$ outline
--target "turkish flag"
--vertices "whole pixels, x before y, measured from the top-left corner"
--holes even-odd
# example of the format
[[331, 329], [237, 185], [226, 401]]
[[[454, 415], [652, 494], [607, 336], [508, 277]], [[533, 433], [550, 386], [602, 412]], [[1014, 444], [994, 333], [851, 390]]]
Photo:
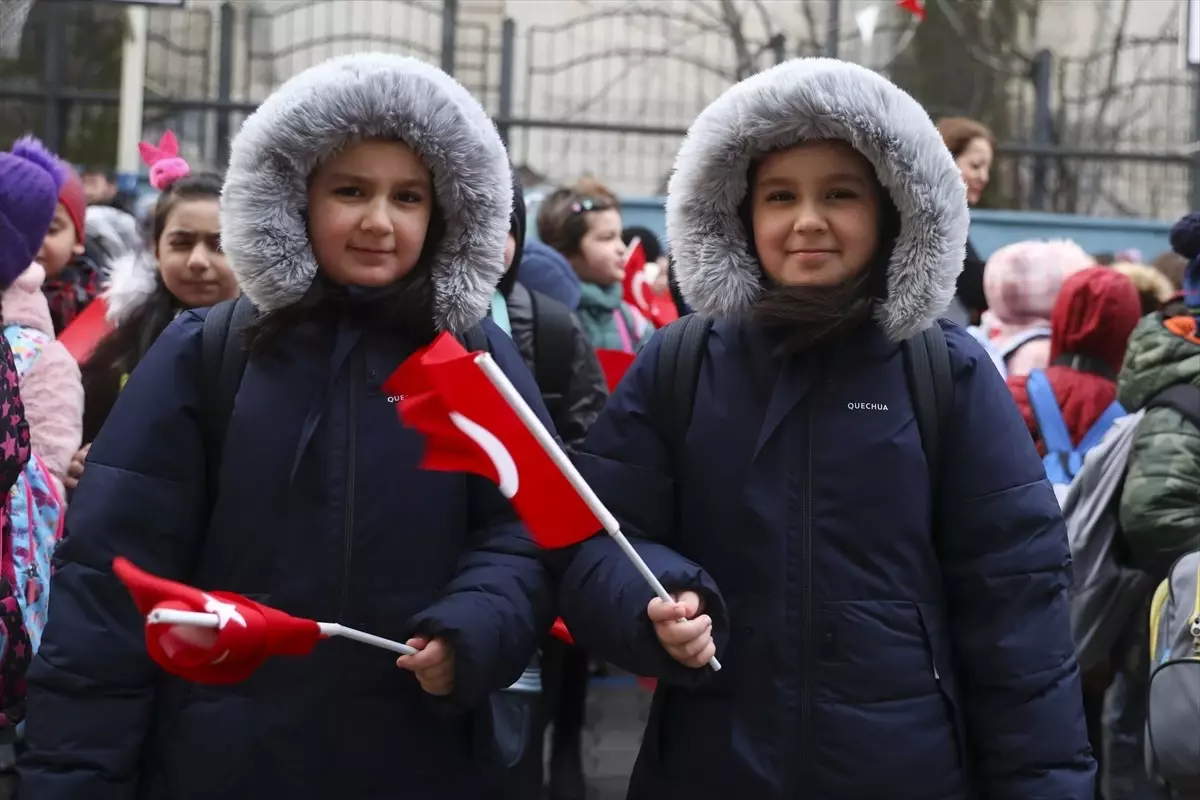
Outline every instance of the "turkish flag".
[[67, 349], [79, 364], [86, 362], [101, 339], [113, 330], [113, 326], [106, 320], [107, 306], [102, 296], [98, 296], [87, 305], [57, 337], [58, 341]]
[[645, 251], [640, 239], [634, 238], [629, 244], [623, 280], [623, 300], [635, 307], [657, 328], [664, 327], [679, 318], [678, 311], [669, 295], [663, 295], [655, 292], [648, 272]]
[[596, 349], [596, 354], [605, 376], [609, 392], [614, 391], [616, 387], [635, 359], [635, 355], [621, 350], [605, 349]]
[[192, 682], [215, 685], [225, 685], [244, 681], [272, 655], [306, 655], [323, 636], [317, 622], [292, 616], [233, 593], [207, 592], [179, 583], [157, 577], [139, 569], [122, 556], [113, 561], [113, 571], [129, 590], [140, 613], [148, 615], [157, 608], [215, 614], [219, 617], [219, 628], [210, 629], [187, 625], [163, 624], [147, 621], [145, 631], [148, 654], [164, 670]]
[[548, 446], [558, 448], [549, 434], [503, 375], [498, 376], [508, 388], [512, 403], [521, 403], [527, 423], [480, 365], [485, 360], [495, 366], [487, 353], [468, 353], [452, 335], [443, 332], [433, 343], [407, 359], [383, 385], [388, 394], [401, 396], [397, 406], [402, 422], [425, 436], [426, 448], [420, 465], [424, 469], [475, 473], [493, 481], [510, 501], [536, 541], [546, 548], [567, 547], [600, 532], [603, 525], [530, 427], [539, 427]]
[[896, 5], [900, 8], [910, 13], [920, 21], [924, 21], [926, 17], [926, 10], [924, 0], [896, 0]]

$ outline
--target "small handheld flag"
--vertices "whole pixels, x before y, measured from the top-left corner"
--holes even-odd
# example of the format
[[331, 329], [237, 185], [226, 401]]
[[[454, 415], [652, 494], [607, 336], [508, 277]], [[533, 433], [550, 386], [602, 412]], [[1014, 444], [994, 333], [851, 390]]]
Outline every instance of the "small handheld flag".
[[306, 656], [320, 639], [338, 635], [404, 654], [416, 653], [413, 647], [331, 623], [321, 623], [291, 615], [230, 592], [205, 592], [187, 585], [157, 577], [138, 568], [125, 558], [119, 557], [113, 561], [113, 571], [129, 591], [137, 608], [146, 618], [145, 630], [148, 654], [164, 670], [189, 681], [214, 685], [225, 685], [244, 681], [271, 656]]

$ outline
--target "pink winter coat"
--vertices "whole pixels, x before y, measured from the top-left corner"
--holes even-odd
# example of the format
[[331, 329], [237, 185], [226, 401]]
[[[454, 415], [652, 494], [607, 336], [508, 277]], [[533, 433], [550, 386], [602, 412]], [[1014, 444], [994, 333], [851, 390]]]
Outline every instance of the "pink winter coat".
[[65, 478], [71, 459], [82, 443], [82, 420], [84, 397], [79, 367], [65, 347], [54, 339], [54, 330], [47, 300], [41, 290], [46, 274], [39, 264], [33, 263], [0, 297], [0, 308], [5, 326], [19, 325], [47, 335], [49, 339], [26, 373], [19, 378], [20, 389], [30, 430], [32, 449], [60, 481]]

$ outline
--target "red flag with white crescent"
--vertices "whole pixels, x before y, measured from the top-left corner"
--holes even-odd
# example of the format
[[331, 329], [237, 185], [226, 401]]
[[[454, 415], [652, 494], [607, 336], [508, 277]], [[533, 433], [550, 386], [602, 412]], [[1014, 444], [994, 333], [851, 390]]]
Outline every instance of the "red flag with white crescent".
[[491, 359], [486, 353], [468, 353], [452, 335], [444, 332], [430, 345], [408, 358], [383, 385], [388, 394], [402, 397], [397, 406], [403, 424], [424, 435], [426, 447], [421, 464], [424, 469], [465, 472], [481, 475], [493, 481], [510, 501], [536, 541], [545, 548], [570, 546], [599, 532], [604, 527], [577, 490], [524, 421], [479, 365], [479, 359]]
[[657, 328], [664, 327], [679, 318], [678, 311], [669, 294], [655, 293], [646, 258], [644, 246], [639, 238], [633, 238], [628, 247], [623, 282], [623, 300], [634, 307]]
[[189, 681], [214, 685], [225, 685], [244, 681], [272, 655], [307, 655], [322, 635], [318, 622], [293, 616], [229, 592], [205, 592], [190, 586], [158, 577], [139, 569], [122, 556], [113, 561], [113, 572], [127, 587], [139, 612], [146, 616], [158, 609], [214, 614], [219, 618], [219, 627], [211, 629], [146, 621], [145, 632], [148, 654], [164, 670]]

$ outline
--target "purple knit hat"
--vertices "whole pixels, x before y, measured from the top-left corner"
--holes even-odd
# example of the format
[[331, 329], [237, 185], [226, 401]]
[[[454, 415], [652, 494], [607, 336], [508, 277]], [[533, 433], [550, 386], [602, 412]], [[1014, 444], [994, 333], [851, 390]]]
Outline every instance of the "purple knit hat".
[[32, 136], [17, 140], [10, 152], [0, 152], [0, 289], [6, 289], [30, 266], [39, 250], [52, 222], [65, 174], [59, 159]]
[[1175, 223], [1170, 232], [1170, 242], [1176, 253], [1188, 259], [1183, 278], [1184, 302], [1193, 315], [1200, 316], [1200, 212], [1193, 212], [1183, 217]]

